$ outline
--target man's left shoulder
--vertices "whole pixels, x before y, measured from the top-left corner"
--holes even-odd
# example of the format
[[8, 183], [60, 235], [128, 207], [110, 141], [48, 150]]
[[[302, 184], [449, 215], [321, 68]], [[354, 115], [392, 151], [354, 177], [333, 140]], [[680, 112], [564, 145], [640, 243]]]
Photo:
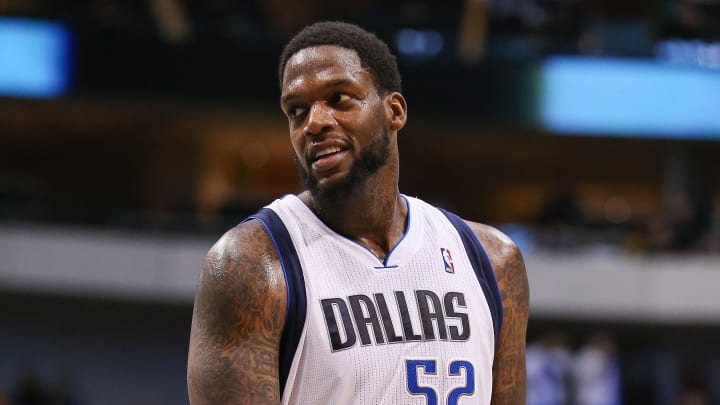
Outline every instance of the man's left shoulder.
[[492, 226], [466, 221], [470, 227], [475, 233], [487, 252], [493, 267], [502, 298], [503, 316], [503, 321], [493, 363], [493, 385], [492, 404], [525, 404], [526, 379], [525, 348], [527, 324], [529, 313], [529, 286], [524, 261], [517, 245], [506, 235]]
[[512, 313], [510, 321], [526, 322], [529, 308], [529, 288], [525, 264], [520, 250], [510, 238], [499, 230], [489, 225], [466, 221], [470, 227], [474, 231], [484, 248], [492, 264], [503, 299], [503, 306], [508, 317], [508, 312]]
[[503, 232], [492, 226], [471, 221], [465, 220], [476, 235], [483, 246], [497, 273], [502, 267], [522, 265], [524, 270], [524, 264], [520, 250], [514, 242], [506, 235]]

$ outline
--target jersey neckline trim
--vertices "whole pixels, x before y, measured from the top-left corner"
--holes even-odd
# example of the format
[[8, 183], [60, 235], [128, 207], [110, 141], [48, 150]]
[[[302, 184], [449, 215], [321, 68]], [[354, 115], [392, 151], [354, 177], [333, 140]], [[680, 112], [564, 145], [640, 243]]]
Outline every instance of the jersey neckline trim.
[[377, 271], [383, 271], [394, 270], [402, 266], [404, 262], [411, 257], [414, 250], [413, 241], [421, 235], [421, 221], [417, 221], [414, 214], [419, 207], [415, 206], [414, 202], [411, 202], [412, 198], [407, 197], [403, 194], [399, 194], [405, 201], [408, 208], [407, 220], [407, 224], [402, 236], [389, 251], [385, 259], [381, 260], [369, 249], [352, 239], [335, 231], [322, 221], [297, 195], [292, 194], [288, 194], [280, 198], [296, 208], [305, 212], [310, 221], [317, 227], [326, 232], [338, 237], [339, 241], [350, 250], [361, 252], [369, 267]]

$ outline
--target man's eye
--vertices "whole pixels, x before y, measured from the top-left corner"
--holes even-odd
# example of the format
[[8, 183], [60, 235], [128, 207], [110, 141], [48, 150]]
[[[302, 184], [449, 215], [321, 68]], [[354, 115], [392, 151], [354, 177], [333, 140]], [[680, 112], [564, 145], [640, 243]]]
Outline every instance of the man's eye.
[[293, 118], [303, 114], [304, 113], [306, 109], [303, 107], [292, 107], [288, 109], [288, 114], [287, 112], [288, 117]]
[[335, 104], [344, 102], [350, 100], [350, 96], [346, 94], [342, 93], [337, 93], [332, 96], [330, 101]]

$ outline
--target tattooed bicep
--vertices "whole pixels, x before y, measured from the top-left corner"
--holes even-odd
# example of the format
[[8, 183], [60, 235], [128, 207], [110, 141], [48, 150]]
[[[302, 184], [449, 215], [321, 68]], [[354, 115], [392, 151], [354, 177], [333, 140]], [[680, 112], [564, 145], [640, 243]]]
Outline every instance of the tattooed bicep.
[[279, 401], [278, 365], [279, 343], [285, 316], [285, 286], [277, 254], [268, 235], [259, 223], [251, 221], [231, 230], [216, 243], [207, 255], [196, 294], [192, 324], [188, 365], [188, 386], [192, 403], [229, 403], [242, 402], [262, 403]]
[[506, 236], [496, 229], [485, 225], [470, 223], [488, 254], [493, 266], [501, 293], [504, 317], [498, 345], [493, 365], [493, 389], [492, 404], [524, 404], [526, 388], [525, 344], [528, 317], [529, 313], [529, 288], [524, 261], [521, 253], [517, 246]]

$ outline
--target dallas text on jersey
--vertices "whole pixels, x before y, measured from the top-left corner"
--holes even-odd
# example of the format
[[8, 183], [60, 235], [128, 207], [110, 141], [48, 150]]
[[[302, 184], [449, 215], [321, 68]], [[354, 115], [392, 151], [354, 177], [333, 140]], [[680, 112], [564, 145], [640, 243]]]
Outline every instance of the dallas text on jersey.
[[376, 344], [439, 340], [466, 341], [471, 336], [465, 297], [461, 292], [447, 292], [442, 299], [431, 290], [415, 290], [416, 303], [422, 331], [415, 331], [413, 325], [404, 291], [394, 291], [395, 304], [393, 308], [402, 326], [402, 331], [397, 330], [391, 318], [388, 301], [383, 293], [376, 293], [371, 296], [365, 295], [351, 295], [346, 298], [332, 298], [322, 299], [321, 303], [333, 352], [350, 348], [356, 344], [359, 338], [361, 346]]

